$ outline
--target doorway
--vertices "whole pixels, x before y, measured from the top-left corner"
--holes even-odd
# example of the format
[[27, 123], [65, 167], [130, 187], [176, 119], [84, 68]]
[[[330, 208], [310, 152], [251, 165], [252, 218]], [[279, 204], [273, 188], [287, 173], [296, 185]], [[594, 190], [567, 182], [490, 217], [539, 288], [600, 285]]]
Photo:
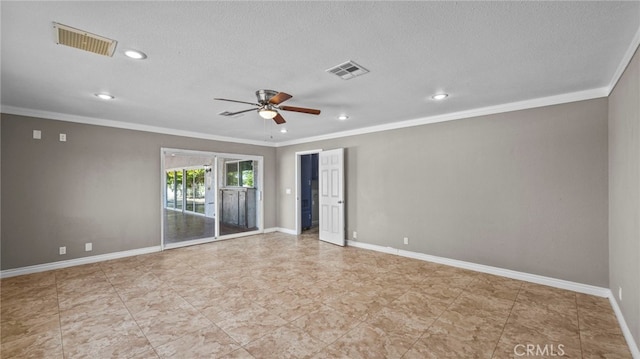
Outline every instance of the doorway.
[[[296, 152], [295, 169], [296, 176], [295, 189], [296, 200], [295, 217], [296, 222], [295, 233], [299, 235], [305, 232], [305, 234], [311, 234], [317, 237], [319, 222], [319, 205], [318, 198], [313, 196], [317, 194], [317, 187], [314, 193], [314, 185], [318, 186], [318, 171], [319, 167], [318, 158], [321, 149]], [[314, 184], [314, 174], [316, 179]]]
[[[306, 197], [311, 206], [312, 216], [312, 223], [310, 229], [316, 231], [313, 235], [320, 240], [342, 246], [346, 244], [345, 222], [344, 159], [344, 148], [325, 151], [321, 150], [315, 150], [296, 152], [295, 157], [296, 191], [295, 224], [295, 234], [299, 235], [303, 234], [303, 229], [307, 228], [308, 220], [303, 218], [304, 215], [308, 216], [308, 210], [302, 201]], [[310, 201], [308, 188], [306, 195], [304, 191], [310, 181], [313, 187], [314, 170], [318, 185], [317, 196], [314, 201], [312, 190]], [[318, 221], [317, 231], [313, 226], [313, 210], [317, 205]], [[313, 156], [307, 156], [315, 154], [318, 161], [314, 161]], [[311, 163], [305, 166], [305, 162]], [[302, 182], [306, 180], [306, 184]]]
[[318, 153], [302, 155], [300, 159], [301, 164], [300, 169], [301, 174], [300, 189], [300, 204], [301, 230], [303, 234], [317, 234], [319, 223], [319, 212], [318, 191], [319, 187], [318, 180]]
[[257, 156], [162, 148], [161, 152], [163, 188], [162, 193], [162, 248], [173, 248], [260, 233], [262, 229], [263, 217], [262, 191], [263, 185], [263, 156]]

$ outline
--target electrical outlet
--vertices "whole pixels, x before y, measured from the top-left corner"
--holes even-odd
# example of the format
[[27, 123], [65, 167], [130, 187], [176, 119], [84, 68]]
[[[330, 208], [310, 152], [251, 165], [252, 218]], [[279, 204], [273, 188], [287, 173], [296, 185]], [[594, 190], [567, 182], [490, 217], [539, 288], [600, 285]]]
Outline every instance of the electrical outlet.
[[33, 130], [33, 139], [41, 139], [41, 130]]
[[619, 296], [619, 300], [622, 301], [622, 289], [623, 288], [619, 287], [618, 296]]
[[92, 251], [92, 243], [85, 243], [85, 251]]
[[67, 137], [66, 134], [62, 133], [60, 133], [59, 136], [59, 141], [61, 142], [65, 142], [67, 141]]
[[404, 244], [407, 245], [409, 244], [409, 239], [408, 237], [404, 237]]
[[353, 231], [353, 239], [357, 239], [357, 232], [355, 231]]
[[59, 247], [59, 255], [65, 255], [66, 253], [66, 246], [61, 246], [63, 247]]

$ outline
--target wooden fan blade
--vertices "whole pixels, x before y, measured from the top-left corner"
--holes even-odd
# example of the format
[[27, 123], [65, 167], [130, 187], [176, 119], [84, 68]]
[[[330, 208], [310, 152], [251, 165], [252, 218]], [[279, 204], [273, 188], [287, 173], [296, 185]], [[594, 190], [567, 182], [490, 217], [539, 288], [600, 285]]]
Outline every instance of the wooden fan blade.
[[268, 101], [269, 103], [277, 105], [291, 98], [293, 96], [283, 92], [279, 92]]
[[258, 109], [253, 108], [252, 109], [242, 110], [243, 111], [232, 112], [226, 111], [219, 113], [219, 115], [226, 116], [232, 116], [247, 112], [251, 111], [255, 111]]
[[280, 106], [279, 108], [283, 110], [288, 111], [299, 112], [309, 114], [319, 115], [321, 112], [320, 110], [314, 109], [305, 108], [288, 106]]
[[232, 102], [246, 104], [257, 106], [261, 106], [260, 104], [248, 102], [235, 100], [220, 98], [214, 98], [214, 100], [216, 100]]
[[278, 125], [282, 124], [286, 122], [284, 118], [278, 113], [273, 119]]

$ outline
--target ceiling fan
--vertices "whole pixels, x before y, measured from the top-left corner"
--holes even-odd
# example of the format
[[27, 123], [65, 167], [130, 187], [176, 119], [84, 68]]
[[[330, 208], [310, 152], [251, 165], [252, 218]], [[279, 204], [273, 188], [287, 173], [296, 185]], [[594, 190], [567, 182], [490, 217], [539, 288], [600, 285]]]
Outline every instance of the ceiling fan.
[[320, 114], [321, 110], [307, 108], [288, 106], [282, 106], [281, 103], [293, 97], [287, 93], [270, 90], [256, 90], [257, 103], [255, 103], [221, 98], [214, 98], [214, 100], [226, 101], [246, 104], [258, 107], [235, 112], [224, 111], [219, 115], [228, 116], [232, 116], [246, 112], [253, 111], [257, 111], [260, 116], [265, 119], [273, 119], [278, 124], [282, 124], [286, 122], [284, 118], [278, 113], [278, 110], [297, 112], [316, 115]]

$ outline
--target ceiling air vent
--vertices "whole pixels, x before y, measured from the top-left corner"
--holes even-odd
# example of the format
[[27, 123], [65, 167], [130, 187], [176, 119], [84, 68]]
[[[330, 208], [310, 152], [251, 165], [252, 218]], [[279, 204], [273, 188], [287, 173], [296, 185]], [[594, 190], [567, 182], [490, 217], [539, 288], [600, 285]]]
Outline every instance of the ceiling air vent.
[[64, 25], [54, 22], [53, 25], [57, 44], [60, 44], [102, 55], [107, 56], [113, 56], [117, 43], [117, 41]]
[[351, 79], [358, 76], [363, 75], [370, 71], [352, 61], [348, 61], [344, 63], [326, 70], [326, 72], [332, 73], [341, 78], [345, 80]]

